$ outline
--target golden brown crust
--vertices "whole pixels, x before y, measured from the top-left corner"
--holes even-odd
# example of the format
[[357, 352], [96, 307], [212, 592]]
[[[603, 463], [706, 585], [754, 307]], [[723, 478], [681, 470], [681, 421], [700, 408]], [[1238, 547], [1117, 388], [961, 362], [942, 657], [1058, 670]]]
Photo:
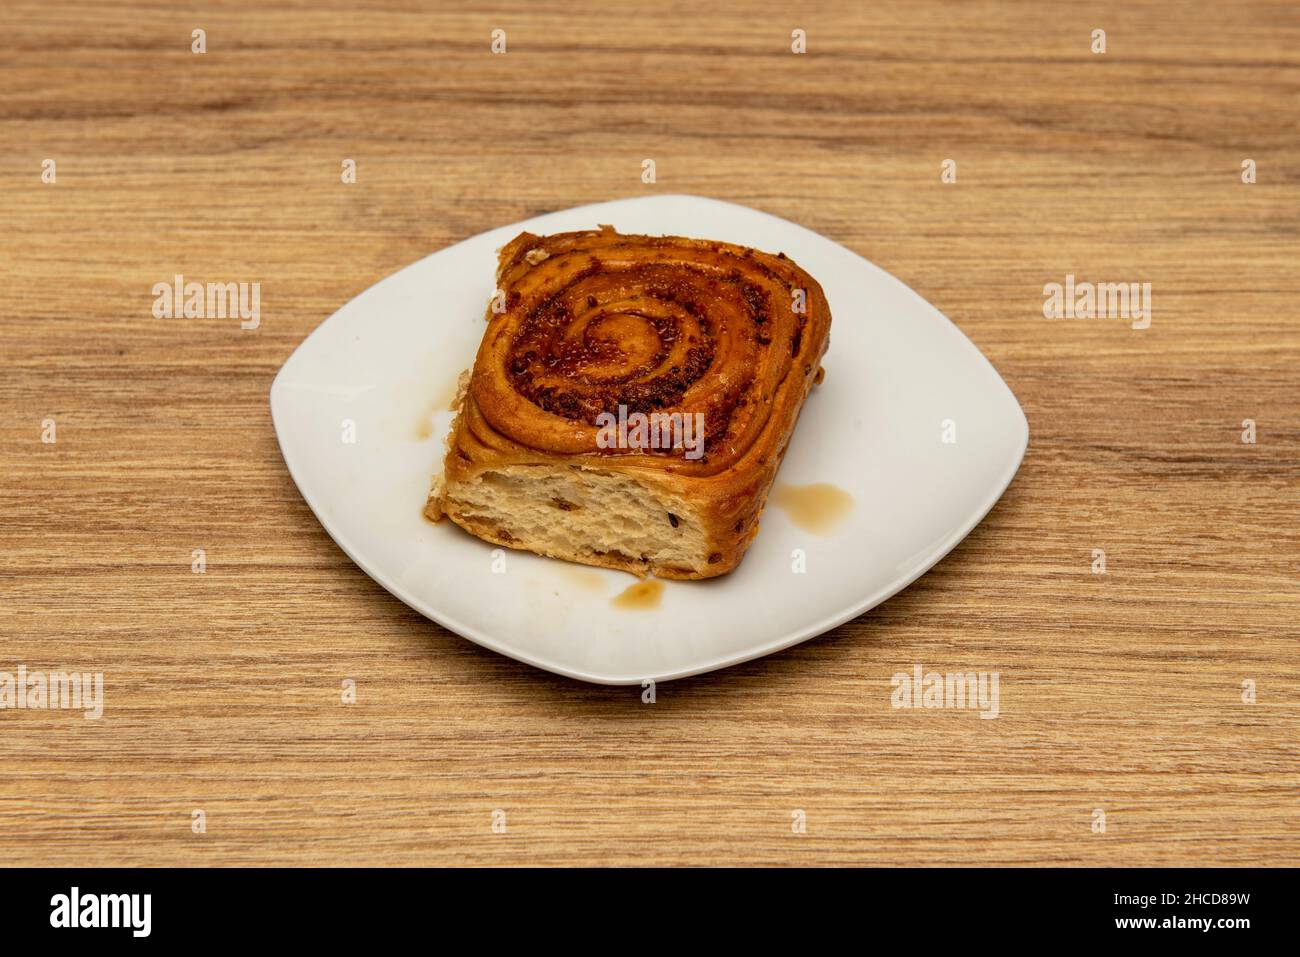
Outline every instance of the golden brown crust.
[[[687, 498], [705, 518], [711, 551], [705, 568], [649, 567], [660, 577], [701, 578], [723, 574], [737, 566], [758, 529], [758, 519], [801, 408], [819, 374], [829, 337], [830, 311], [820, 284], [788, 258], [725, 243], [680, 238], [625, 235], [605, 228], [540, 237], [523, 232], [499, 251], [497, 312], [489, 305], [487, 328], [449, 440], [443, 493], [434, 507], [481, 538], [517, 548], [504, 530], [483, 527], [454, 508], [456, 486], [488, 470], [530, 465], [571, 466], [626, 474], [670, 497]], [[703, 454], [683, 448], [601, 448], [599, 414], [618, 415], [620, 405], [626, 412], [704, 414]], [[591, 559], [590, 563], [626, 568], [623, 561]]]

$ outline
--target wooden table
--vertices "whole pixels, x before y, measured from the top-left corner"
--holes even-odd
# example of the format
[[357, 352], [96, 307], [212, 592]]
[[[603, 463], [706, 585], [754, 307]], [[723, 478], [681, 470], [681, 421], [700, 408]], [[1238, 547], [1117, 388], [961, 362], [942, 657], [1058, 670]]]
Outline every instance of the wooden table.
[[[47, 864], [1300, 864], [1297, 794], [1300, 578], [1300, 270], [1300, 15], [1292, 2], [1236, 4], [836, 4], [798, 16], [776, 1], [742, 14], [685, 1], [627, 5], [495, 4], [495, 12], [340, 1], [188, 7], [136, 1], [109, 15], [96, 5], [8, 0], [0, 33], [1, 309], [0, 669], [104, 671], [104, 718], [63, 710], [0, 710], [0, 838], [7, 861]], [[402, 265], [483, 230], [556, 208], [654, 192], [693, 192], [748, 204], [799, 222], [859, 252], [907, 282], [957, 323], [1005, 376], [1031, 421], [1031, 447], [1009, 493], [962, 545], [904, 594], [830, 634], [764, 660], [660, 687], [652, 707], [635, 688], [589, 687], [503, 659], [424, 620], [358, 571], [318, 525], [285, 471], [267, 413], [268, 384], [295, 345], [339, 305]], [[915, 666], [1001, 674], [1001, 715], [891, 708], [891, 675]], [[196, 280], [261, 282], [261, 327], [218, 319], [154, 318], [152, 286], [179, 273]], [[1045, 283], [1151, 282], [1153, 322], [1043, 318]], [[791, 53], [791, 30], [806, 30], [807, 54]], [[491, 53], [491, 30], [506, 30], [507, 53]], [[356, 160], [357, 183], [341, 183], [342, 160]], [[343, 680], [356, 681], [356, 704], [340, 703]], [[644, 158], [656, 160], [657, 182], [640, 181]], [[1091, 52], [1093, 29], [1106, 30], [1106, 53]]]

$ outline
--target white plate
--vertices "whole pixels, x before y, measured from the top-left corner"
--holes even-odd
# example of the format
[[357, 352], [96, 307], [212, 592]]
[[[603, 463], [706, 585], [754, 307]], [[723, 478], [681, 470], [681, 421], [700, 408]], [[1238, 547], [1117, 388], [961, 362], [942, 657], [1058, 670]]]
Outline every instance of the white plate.
[[[287, 360], [271, 387], [271, 410], [284, 459], [303, 496], [334, 540], [366, 573], [411, 607], [460, 635], [523, 662], [586, 681], [621, 685], [683, 677], [766, 655], [826, 631], [889, 598], [934, 565], [979, 522], [1011, 482], [1028, 444], [1028, 424], [1013, 394], [985, 358], [952, 323], [903, 283], [845, 248], [800, 226], [745, 207], [691, 195], [660, 195], [573, 208], [489, 231], [422, 259], [366, 290], [319, 326]], [[523, 229], [539, 234], [591, 228], [603, 223], [627, 233], [672, 234], [729, 241], [789, 255], [822, 283], [834, 316], [823, 381], [803, 411], [777, 482], [830, 483], [851, 493], [855, 507], [832, 532], [818, 536], [800, 530], [782, 510], [769, 503], [758, 536], [737, 571], [709, 582], [666, 582], [659, 608], [627, 610], [610, 601], [637, 580], [625, 573], [592, 569], [483, 544], [448, 522], [435, 527], [421, 515], [431, 475], [440, 469], [454, 380], [472, 361], [484, 330], [484, 309], [493, 292], [497, 249]], [[944, 420], [952, 420], [956, 442], [944, 442]], [[806, 572], [795, 572], [795, 549], [805, 555]], [[345, 442], [346, 419], [354, 424], [355, 442]]]

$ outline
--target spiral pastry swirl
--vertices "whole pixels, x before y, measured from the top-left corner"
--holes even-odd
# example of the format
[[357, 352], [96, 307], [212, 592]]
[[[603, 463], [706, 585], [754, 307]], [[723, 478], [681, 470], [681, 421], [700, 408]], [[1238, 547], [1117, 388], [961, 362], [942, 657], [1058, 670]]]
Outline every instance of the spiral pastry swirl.
[[[669, 578], [712, 578], [736, 568], [758, 529], [759, 517], [801, 408], [817, 379], [829, 334], [830, 312], [820, 285], [788, 258], [729, 244], [684, 238], [625, 235], [603, 228], [542, 237], [523, 232], [500, 251], [496, 294], [489, 308], [487, 328], [454, 421], [444, 466], [425, 507], [435, 522], [445, 517], [485, 541], [567, 560]], [[612, 421], [623, 427], [641, 423], [609, 443]], [[656, 433], [654, 421], [672, 426]]]
[[[630, 236], [605, 228], [541, 237], [524, 232], [500, 251], [497, 296], [488, 312], [488, 328], [476, 361], [464, 413], [467, 445], [524, 461], [530, 453], [620, 459], [620, 465], [664, 469], [673, 473], [706, 476], [734, 467], [772, 431], [789, 431], [782, 409], [803, 403], [827, 344], [830, 313], [819, 284], [787, 258], [729, 244], [676, 237]], [[690, 457], [685, 448], [601, 447], [601, 416], [702, 413], [704, 454]]]

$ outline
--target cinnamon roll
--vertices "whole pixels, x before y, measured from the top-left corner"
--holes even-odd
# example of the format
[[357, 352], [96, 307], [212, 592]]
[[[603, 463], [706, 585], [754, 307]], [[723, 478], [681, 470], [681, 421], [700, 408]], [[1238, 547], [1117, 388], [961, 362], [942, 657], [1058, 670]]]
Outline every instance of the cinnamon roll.
[[500, 251], [495, 295], [487, 310], [487, 328], [471, 373], [464, 378], [442, 473], [425, 508], [434, 521], [445, 517], [485, 541], [566, 560], [676, 579], [709, 579], [735, 569], [758, 530], [759, 517], [802, 406], [817, 380], [829, 337], [830, 311], [819, 283], [787, 257], [725, 243], [684, 238], [624, 235], [606, 227], [541, 237], [523, 232]]

